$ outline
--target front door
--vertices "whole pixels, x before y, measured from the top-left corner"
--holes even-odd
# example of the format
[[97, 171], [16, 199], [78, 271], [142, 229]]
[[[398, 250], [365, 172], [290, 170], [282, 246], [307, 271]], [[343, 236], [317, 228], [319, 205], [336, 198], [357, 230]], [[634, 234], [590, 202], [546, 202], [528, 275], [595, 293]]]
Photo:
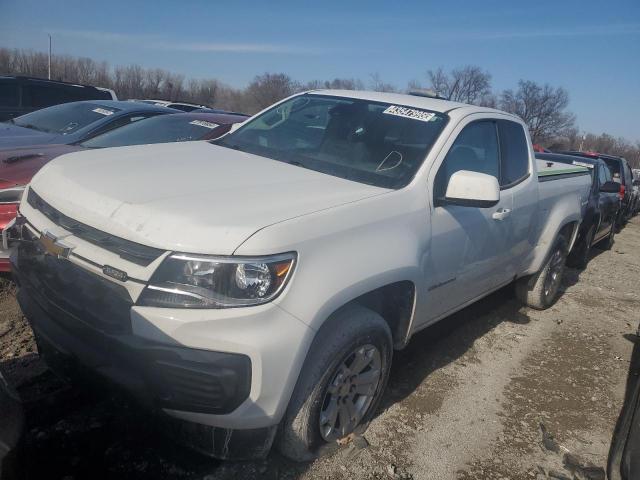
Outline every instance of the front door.
[[433, 320], [446, 314], [461, 305], [477, 298], [509, 280], [513, 275], [510, 255], [513, 200], [511, 190], [502, 191], [497, 205], [486, 208], [442, 204], [449, 179], [454, 172], [466, 170], [488, 174], [500, 179], [500, 153], [496, 120], [477, 120], [469, 123], [461, 130], [435, 175], [433, 190], [434, 207], [431, 218], [432, 235], [429, 259], [425, 268], [429, 318]]

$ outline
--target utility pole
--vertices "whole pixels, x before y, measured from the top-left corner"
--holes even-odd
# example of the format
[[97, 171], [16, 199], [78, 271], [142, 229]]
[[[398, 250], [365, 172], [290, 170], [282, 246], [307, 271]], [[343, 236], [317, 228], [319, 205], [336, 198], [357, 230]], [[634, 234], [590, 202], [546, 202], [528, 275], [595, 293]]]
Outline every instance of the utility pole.
[[49, 45], [48, 64], [48, 78], [50, 81], [51, 77], [51, 64], [52, 44], [52, 39], [50, 34], [48, 34], [49, 40]]

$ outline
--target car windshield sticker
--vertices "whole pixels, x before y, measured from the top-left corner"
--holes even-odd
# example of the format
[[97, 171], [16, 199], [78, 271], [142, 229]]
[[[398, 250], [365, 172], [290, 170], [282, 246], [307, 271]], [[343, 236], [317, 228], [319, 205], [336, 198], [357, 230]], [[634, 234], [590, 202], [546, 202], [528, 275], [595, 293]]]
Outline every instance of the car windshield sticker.
[[219, 125], [214, 123], [206, 121], [200, 120], [194, 120], [188, 123], [190, 123], [190, 124], [212, 129], [216, 128]]
[[392, 105], [385, 109], [383, 113], [413, 119], [426, 122], [432, 121], [436, 117], [436, 113], [410, 108]]
[[107, 116], [111, 115], [114, 113], [113, 111], [101, 108], [96, 108], [91, 111]]

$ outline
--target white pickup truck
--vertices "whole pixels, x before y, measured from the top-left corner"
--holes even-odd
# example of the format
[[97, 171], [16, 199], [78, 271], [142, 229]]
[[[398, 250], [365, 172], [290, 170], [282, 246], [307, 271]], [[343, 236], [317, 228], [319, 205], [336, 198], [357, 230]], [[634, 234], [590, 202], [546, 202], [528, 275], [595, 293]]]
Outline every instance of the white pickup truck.
[[547, 308], [557, 297], [566, 257], [578, 230], [591, 182], [587, 168], [536, 164], [526, 127], [519, 118], [496, 110], [410, 95], [344, 91], [313, 91], [291, 97], [253, 117], [234, 132], [217, 141], [127, 147], [67, 154], [46, 165], [34, 178], [20, 205], [20, 215], [9, 235], [20, 239], [11, 261], [19, 287], [18, 299], [36, 334], [40, 352], [48, 363], [66, 375], [79, 365], [124, 388], [171, 420], [191, 444], [219, 458], [247, 458], [266, 454], [275, 440], [284, 454], [298, 461], [314, 457], [323, 445], [364, 430], [376, 412], [389, 372], [393, 351], [406, 345], [414, 333], [515, 280], [519, 297], [533, 308]]

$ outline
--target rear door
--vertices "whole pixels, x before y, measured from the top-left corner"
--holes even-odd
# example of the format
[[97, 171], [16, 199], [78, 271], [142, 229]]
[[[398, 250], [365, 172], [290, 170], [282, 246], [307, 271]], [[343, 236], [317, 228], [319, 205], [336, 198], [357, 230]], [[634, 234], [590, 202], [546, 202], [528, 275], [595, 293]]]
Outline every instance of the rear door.
[[430, 174], [433, 184], [432, 194], [433, 206], [431, 217], [432, 236], [429, 260], [424, 271], [427, 288], [429, 319], [434, 320], [469, 302], [508, 281], [510, 277], [509, 256], [511, 241], [511, 222], [512, 198], [510, 189], [501, 192], [499, 203], [493, 207], [483, 208], [447, 204], [443, 201], [451, 174], [461, 170], [474, 171], [500, 177], [500, 147], [496, 119], [473, 115], [473, 119], [461, 124], [453, 133], [454, 140], [434, 174]]
[[533, 155], [525, 128], [522, 124], [508, 119], [502, 119], [498, 121], [501, 156], [501, 169], [500, 182], [501, 194], [510, 194], [513, 206], [509, 225], [508, 260], [505, 270], [509, 277], [513, 278], [521, 271], [523, 263], [534, 247], [533, 241], [537, 237], [536, 233], [539, 227], [537, 223], [538, 217], [538, 191], [537, 178], [532, 174], [533, 170], [532, 164], [535, 159]]

